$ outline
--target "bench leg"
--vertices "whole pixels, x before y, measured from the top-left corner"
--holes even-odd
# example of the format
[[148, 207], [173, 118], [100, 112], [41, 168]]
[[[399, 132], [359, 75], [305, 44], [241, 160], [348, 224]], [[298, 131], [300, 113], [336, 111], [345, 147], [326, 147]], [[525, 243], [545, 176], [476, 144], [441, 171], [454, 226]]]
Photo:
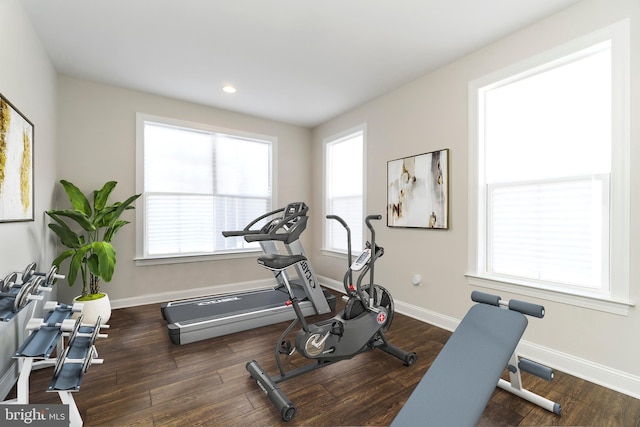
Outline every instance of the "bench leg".
[[83, 422], [80, 413], [75, 403], [72, 393], [68, 391], [58, 391], [59, 396], [62, 403], [68, 405], [69, 409], [69, 417], [70, 427], [83, 427]]
[[29, 395], [30, 391], [29, 388], [30, 374], [32, 370], [33, 359], [29, 358], [20, 358], [18, 362], [20, 368], [20, 372], [19, 377], [17, 383], [17, 404], [29, 404]]
[[502, 379], [499, 379], [497, 386], [504, 390], [516, 395], [549, 411], [557, 415], [561, 415], [561, 405], [523, 388], [519, 365], [519, 361], [516, 352], [514, 352], [509, 362], [510, 383]]

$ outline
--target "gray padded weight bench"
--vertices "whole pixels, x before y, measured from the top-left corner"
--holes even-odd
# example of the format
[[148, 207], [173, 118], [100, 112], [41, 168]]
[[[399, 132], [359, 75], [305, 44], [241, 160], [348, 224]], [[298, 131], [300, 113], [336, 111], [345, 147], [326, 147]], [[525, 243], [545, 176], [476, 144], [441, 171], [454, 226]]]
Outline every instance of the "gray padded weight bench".
[[[559, 415], [561, 411], [560, 405], [522, 388], [520, 374], [521, 370], [549, 380], [553, 379], [553, 371], [549, 368], [526, 359], [518, 359], [516, 348], [528, 324], [525, 314], [541, 318], [544, 316], [544, 308], [538, 305], [515, 300], [505, 301], [496, 296], [474, 291], [471, 300], [480, 303], [472, 306], [394, 420], [392, 426], [398, 427], [411, 426], [476, 426], [496, 386], [517, 395]], [[510, 382], [500, 379], [505, 367], [509, 370]]]

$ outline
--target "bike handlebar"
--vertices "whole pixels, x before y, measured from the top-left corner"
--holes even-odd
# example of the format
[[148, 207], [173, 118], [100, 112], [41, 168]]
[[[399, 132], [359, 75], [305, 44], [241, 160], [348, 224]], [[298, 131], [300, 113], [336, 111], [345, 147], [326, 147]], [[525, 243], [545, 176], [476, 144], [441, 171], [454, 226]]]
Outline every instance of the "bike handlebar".
[[349, 294], [350, 290], [349, 286], [352, 285], [353, 278], [352, 271], [350, 267], [352, 260], [351, 232], [347, 222], [337, 215], [331, 214], [325, 216], [328, 219], [333, 219], [337, 221], [345, 228], [347, 235], [347, 272], [343, 281], [346, 293]]
[[[371, 235], [371, 240], [372, 254], [371, 259], [369, 263], [370, 270], [369, 274], [370, 280], [370, 289], [374, 289], [374, 267], [375, 261], [377, 257], [377, 248], [375, 242], [375, 231], [370, 221], [373, 220], [381, 220], [383, 216], [379, 215], [369, 215], [365, 218], [365, 222], [370, 231]], [[373, 304], [373, 293], [372, 291], [369, 299], [371, 307]]]
[[370, 215], [365, 218], [365, 222], [368, 228], [372, 231], [373, 231], [373, 227], [371, 223], [369, 222], [372, 220], [381, 220], [382, 218], [382, 216], [378, 214], [379, 215]]
[[349, 229], [349, 228], [346, 222], [340, 217], [336, 215], [331, 214], [326, 216], [327, 219], [334, 219], [341, 223], [341, 224], [344, 228]]

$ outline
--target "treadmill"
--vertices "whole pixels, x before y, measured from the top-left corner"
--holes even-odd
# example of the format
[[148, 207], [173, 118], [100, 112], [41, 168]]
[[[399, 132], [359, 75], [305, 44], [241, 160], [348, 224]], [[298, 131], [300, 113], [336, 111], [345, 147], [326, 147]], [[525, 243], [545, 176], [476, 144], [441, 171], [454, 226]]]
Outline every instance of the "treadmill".
[[[236, 293], [230, 293], [165, 303], [161, 307], [161, 312], [168, 325], [169, 338], [173, 344], [181, 345], [294, 319], [296, 315], [289, 303], [289, 296], [282, 277], [274, 274], [277, 283], [276, 287]], [[224, 237], [242, 237], [248, 242], [259, 242], [264, 254], [281, 254], [282, 247], [290, 255], [306, 255], [299, 237], [306, 227], [308, 219], [308, 206], [303, 202], [296, 202], [256, 218], [241, 231], [222, 231]], [[329, 313], [335, 309], [336, 299], [334, 295], [321, 287], [310, 262], [301, 262], [284, 271], [295, 295], [300, 301], [300, 307], [304, 316]], [[255, 228], [262, 220], [267, 223], [259, 229]]]

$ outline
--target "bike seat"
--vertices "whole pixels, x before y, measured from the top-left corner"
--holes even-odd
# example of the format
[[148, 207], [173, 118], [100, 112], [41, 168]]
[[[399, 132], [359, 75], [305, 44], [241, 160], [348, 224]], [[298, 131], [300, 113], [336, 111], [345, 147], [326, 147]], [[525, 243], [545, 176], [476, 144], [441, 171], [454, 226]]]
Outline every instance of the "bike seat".
[[283, 270], [296, 263], [307, 260], [306, 256], [300, 255], [286, 255], [272, 254], [268, 254], [258, 258], [257, 260], [260, 265], [271, 270]]

